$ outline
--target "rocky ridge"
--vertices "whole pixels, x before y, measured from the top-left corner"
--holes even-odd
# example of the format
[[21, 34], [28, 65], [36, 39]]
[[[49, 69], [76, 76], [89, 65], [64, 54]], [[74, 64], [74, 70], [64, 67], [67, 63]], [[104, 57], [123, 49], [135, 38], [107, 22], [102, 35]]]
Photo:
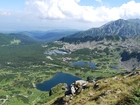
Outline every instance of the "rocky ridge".
[[136, 35], [140, 35], [140, 21], [137, 21], [140, 19], [134, 19], [128, 20], [118, 19], [118, 20], [107, 23], [100, 27], [96, 28], [92, 28], [88, 30], [79, 32], [67, 37], [67, 38], [71, 39], [69, 38], [80, 38], [88, 36], [94, 37], [97, 36], [114, 35], [116, 35], [128, 37]]
[[75, 86], [74, 88], [77, 87], [79, 88], [75, 91], [71, 88], [70, 89], [71, 92], [69, 94], [65, 94], [65, 95], [61, 97], [56, 99], [54, 102], [48, 104], [55, 105], [93, 105], [125, 105], [123, 104], [132, 105], [138, 105], [138, 104], [140, 101], [140, 80], [140, 71], [136, 71], [124, 76], [118, 76], [111, 78], [107, 78], [96, 81], [91, 82], [80, 80], [82, 81], [78, 81], [72, 84], [71, 87]]

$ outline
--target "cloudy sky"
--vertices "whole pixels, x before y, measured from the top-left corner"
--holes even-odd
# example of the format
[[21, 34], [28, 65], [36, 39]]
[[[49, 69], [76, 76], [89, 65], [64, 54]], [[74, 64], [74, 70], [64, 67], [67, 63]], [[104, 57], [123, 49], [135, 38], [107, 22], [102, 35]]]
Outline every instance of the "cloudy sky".
[[85, 30], [94, 27], [98, 27], [110, 21], [116, 20], [122, 18], [120, 19], [140, 18], [140, 0], [0, 0], [0, 31], [18, 31], [39, 30], [44, 30], [44, 31], [52, 29], [74, 29]]

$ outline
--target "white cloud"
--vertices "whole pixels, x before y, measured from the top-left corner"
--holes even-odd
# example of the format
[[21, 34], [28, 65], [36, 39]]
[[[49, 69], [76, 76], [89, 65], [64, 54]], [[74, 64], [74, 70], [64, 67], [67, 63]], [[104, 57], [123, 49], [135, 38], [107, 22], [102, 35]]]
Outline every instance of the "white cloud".
[[136, 17], [140, 17], [140, 10], [139, 12], [140, 8], [140, 3], [137, 3], [133, 0], [129, 2], [125, 4], [124, 4], [119, 8], [120, 10], [120, 16], [123, 18], [128, 18], [128, 17], [132, 18]]
[[77, 1], [77, 3], [81, 1], [82, 0], [75, 0], [76, 3]]
[[7, 11], [0, 11], [0, 15], [5, 16], [10, 16], [11, 14], [11, 12]]
[[102, 3], [102, 0], [96, 0], [97, 2]]
[[[133, 0], [126, 3], [119, 7], [115, 7], [109, 8], [111, 7], [102, 6], [95, 8], [92, 6], [81, 6], [77, 3], [81, 1], [79, 0], [29, 0], [25, 3], [29, 11], [30, 9], [30, 12], [35, 14], [39, 16], [38, 17], [45, 19], [59, 20], [66, 19], [72, 19], [81, 21], [98, 22], [108, 21], [115, 20], [121, 18], [126, 18], [124, 19], [131, 18], [136, 18], [140, 17], [140, 11], [139, 13], [140, 7], [140, 3], [138, 3]], [[101, 3], [103, 1], [101, 0], [95, 0]]]

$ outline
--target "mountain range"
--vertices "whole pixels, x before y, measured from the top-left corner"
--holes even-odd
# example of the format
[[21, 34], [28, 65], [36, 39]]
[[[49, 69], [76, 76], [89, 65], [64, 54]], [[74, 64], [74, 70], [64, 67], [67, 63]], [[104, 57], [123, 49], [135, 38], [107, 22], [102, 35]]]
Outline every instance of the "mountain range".
[[77, 30], [72, 29], [70, 30], [59, 30], [55, 29], [57, 30], [42, 31], [26, 31], [20, 32], [17, 34], [29, 36], [39, 41], [44, 42], [52, 42], [57, 40], [63, 37], [65, 37], [76, 33], [77, 32], [79, 31]]
[[140, 31], [140, 19], [130, 19], [126, 20], [120, 19], [118, 20], [109, 22], [105, 24], [100, 27], [96, 28], [92, 28], [85, 31], [73, 30], [59, 30], [41, 31], [25, 31], [16, 33], [8, 34], [0, 34], [1, 40], [0, 44], [1, 43], [9, 41], [7, 40], [12, 38], [18, 39], [25, 40], [21, 42], [28, 42], [32, 43], [39, 42], [44, 42], [42, 43], [50, 42], [58, 40], [66, 42], [70, 42], [81, 41], [79, 42], [95, 40], [104, 38], [106, 36], [118, 35], [122, 37], [132, 37], [133, 35], [133, 39], [138, 39], [134, 37], [137, 36], [139, 39]]
[[[62, 30], [40, 31], [28, 31], [8, 33], [0, 33], [0, 89], [0, 105], [67, 105], [139, 105], [140, 101], [140, 34], [140, 19], [134, 19], [124, 20], [120, 19], [118, 20], [109, 22], [98, 28], [92, 28], [88, 30], [84, 31], [70, 30]], [[66, 72], [79, 77], [87, 83], [86, 85], [80, 85], [80, 81], [76, 83], [74, 88], [77, 88], [75, 94], [70, 94], [66, 84], [62, 84], [58, 79], [59, 84], [55, 87], [51, 87], [50, 92], [37, 90], [36, 85], [42, 83], [46, 83], [43, 81], [49, 81], [52, 85], [51, 78], [58, 72], [64, 73]], [[72, 63], [76, 63], [79, 65], [72, 65]], [[61, 41], [55, 41], [59, 39]], [[47, 88], [44, 85], [43, 88]]]
[[92, 28], [88, 30], [75, 33], [75, 34], [65, 37], [59, 40], [63, 41], [67, 41], [71, 39], [75, 39], [75, 38], [79, 40], [80, 39], [86, 38], [89, 37], [93, 38], [99, 36], [114, 35], [118, 35], [124, 37], [129, 37], [137, 35], [140, 35], [140, 19], [131, 19], [127, 20], [119, 19], [120, 20], [112, 21], [110, 22], [105, 24], [100, 27], [96, 28]]
[[55, 41], [61, 38], [75, 33], [79, 31], [77, 30], [52, 30], [48, 31], [25, 31], [21, 32], [7, 33], [0, 33], [0, 45], [8, 45], [13, 41], [18, 41], [16, 40], [20, 41], [20, 44], [29, 44], [42, 43], [46, 43]]
[[33, 44], [38, 43], [37, 39], [36, 41], [35, 38], [25, 35], [18, 34], [16, 33], [6, 34], [0, 33], [0, 45], [9, 45], [10, 44], [14, 41], [20, 41], [20, 44]]

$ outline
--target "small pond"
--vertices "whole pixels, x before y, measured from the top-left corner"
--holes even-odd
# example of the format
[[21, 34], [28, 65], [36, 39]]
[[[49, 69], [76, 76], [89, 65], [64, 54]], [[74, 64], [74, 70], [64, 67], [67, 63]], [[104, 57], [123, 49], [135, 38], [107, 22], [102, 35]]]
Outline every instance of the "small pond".
[[46, 51], [44, 54], [48, 55], [59, 54], [69, 54], [65, 51], [59, 50], [54, 50], [50, 51]]
[[77, 80], [81, 80], [82, 79], [78, 77], [67, 73], [58, 72], [57, 74], [53, 76], [54, 77], [49, 80], [45, 81], [42, 83], [36, 85], [36, 88], [41, 91], [48, 91], [53, 87], [59, 84], [60, 83], [65, 83], [69, 86], [70, 85], [75, 81]]
[[88, 62], [79, 61], [75, 62], [71, 62], [71, 65], [74, 66], [90, 66], [92, 68], [96, 68], [96, 64], [93, 62]]
[[109, 68], [112, 70], [118, 70], [119, 69], [118, 66], [113, 66]]

